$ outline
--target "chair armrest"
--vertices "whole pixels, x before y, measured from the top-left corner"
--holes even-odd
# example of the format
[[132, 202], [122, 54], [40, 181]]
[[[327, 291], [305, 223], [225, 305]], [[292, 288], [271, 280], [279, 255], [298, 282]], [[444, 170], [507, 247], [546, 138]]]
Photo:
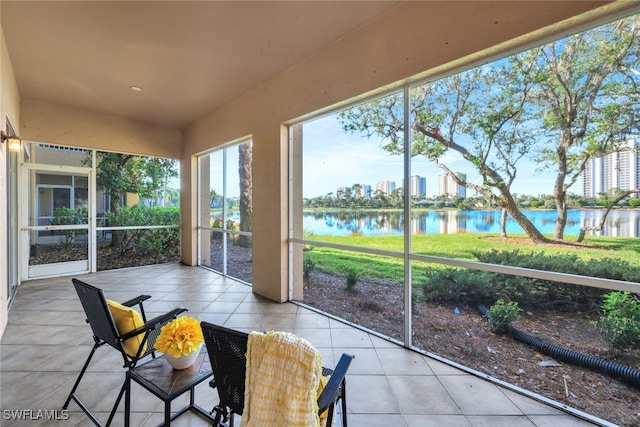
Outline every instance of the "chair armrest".
[[151, 298], [151, 296], [149, 295], [141, 295], [139, 296], [134, 298], [127, 301], [120, 303], [123, 305], [129, 307], [131, 307], [144, 301]]
[[319, 414], [320, 413], [324, 412], [331, 404], [335, 402], [338, 397], [340, 390], [340, 388], [346, 376], [347, 371], [354, 357], [355, 356], [343, 353], [335, 369], [330, 377], [328, 382], [318, 399]]
[[182, 313], [188, 311], [186, 308], [178, 307], [162, 315], [156, 317], [146, 322], [144, 325], [137, 329], [129, 332], [125, 334], [120, 337], [123, 341], [127, 339], [131, 338], [143, 333], [153, 330], [157, 328], [159, 324], [163, 324], [173, 319]]

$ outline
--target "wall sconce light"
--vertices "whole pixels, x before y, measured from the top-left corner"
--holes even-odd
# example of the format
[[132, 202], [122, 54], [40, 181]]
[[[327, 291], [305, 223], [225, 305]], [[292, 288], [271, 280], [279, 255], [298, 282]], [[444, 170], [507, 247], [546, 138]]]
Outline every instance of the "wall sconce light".
[[22, 151], [22, 139], [16, 136], [7, 136], [4, 131], [0, 131], [0, 138], [2, 143], [8, 142], [8, 147], [9, 151], [15, 152], [19, 152]]

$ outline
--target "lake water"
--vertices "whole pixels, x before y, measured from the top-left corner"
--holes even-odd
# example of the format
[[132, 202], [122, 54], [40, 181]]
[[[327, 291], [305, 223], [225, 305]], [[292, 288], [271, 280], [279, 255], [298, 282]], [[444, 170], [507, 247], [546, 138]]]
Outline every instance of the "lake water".
[[[349, 235], [356, 233], [369, 236], [382, 235], [401, 235], [403, 231], [404, 215], [402, 211], [365, 211], [305, 210], [303, 214], [303, 229], [318, 235]], [[501, 212], [492, 210], [482, 211], [435, 210], [412, 212], [411, 222], [413, 234], [493, 233], [499, 233]], [[603, 231], [587, 233], [593, 235], [631, 237], [640, 237], [640, 210], [624, 209], [616, 209], [609, 213]], [[598, 224], [605, 210], [569, 210], [568, 215], [568, 223], [565, 231], [565, 235], [578, 235], [582, 226], [594, 226]], [[550, 210], [527, 210], [523, 212], [542, 233], [553, 233], [557, 212]], [[510, 216], [507, 223], [507, 233], [523, 233], [522, 229]]]

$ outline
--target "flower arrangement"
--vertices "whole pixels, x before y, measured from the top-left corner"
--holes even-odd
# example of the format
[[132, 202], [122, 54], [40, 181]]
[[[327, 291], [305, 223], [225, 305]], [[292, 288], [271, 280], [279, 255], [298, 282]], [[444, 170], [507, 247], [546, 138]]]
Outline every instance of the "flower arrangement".
[[199, 350], [201, 345], [204, 341], [203, 333], [198, 320], [187, 316], [183, 316], [175, 319], [161, 328], [161, 331], [155, 343], [154, 347], [159, 351], [177, 358], [188, 355]]

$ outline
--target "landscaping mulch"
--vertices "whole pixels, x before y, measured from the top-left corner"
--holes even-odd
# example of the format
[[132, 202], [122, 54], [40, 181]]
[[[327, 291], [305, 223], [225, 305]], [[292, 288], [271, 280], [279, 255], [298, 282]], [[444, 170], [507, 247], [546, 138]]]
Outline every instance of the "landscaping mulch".
[[[540, 366], [550, 362], [551, 358], [523, 343], [516, 341], [508, 335], [497, 335], [492, 332], [487, 322], [474, 307], [463, 306], [459, 307], [415, 302], [412, 315], [413, 346], [460, 364], [597, 417], [622, 426], [640, 426], [640, 390], [603, 374], [564, 363], [559, 366]], [[398, 286], [360, 280], [352, 290], [347, 290], [345, 278], [313, 270], [310, 276], [309, 284], [305, 286], [303, 303], [382, 334], [403, 341], [404, 318], [402, 289]], [[611, 350], [590, 321], [596, 318], [595, 313], [541, 311], [537, 312], [524, 312], [521, 321], [514, 322], [512, 326], [547, 343], [640, 370], [640, 350], [625, 352]]]

